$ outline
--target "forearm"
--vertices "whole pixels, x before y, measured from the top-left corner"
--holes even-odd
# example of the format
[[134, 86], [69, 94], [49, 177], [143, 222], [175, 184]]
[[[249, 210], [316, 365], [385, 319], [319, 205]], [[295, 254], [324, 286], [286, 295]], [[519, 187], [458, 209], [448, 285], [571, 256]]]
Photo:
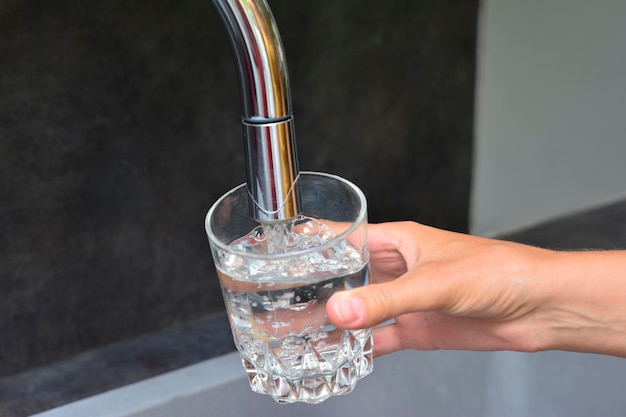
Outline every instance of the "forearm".
[[626, 251], [592, 251], [588, 252], [555, 252], [553, 257], [544, 265], [546, 301], [537, 318], [547, 333], [547, 349], [597, 353], [626, 357]]

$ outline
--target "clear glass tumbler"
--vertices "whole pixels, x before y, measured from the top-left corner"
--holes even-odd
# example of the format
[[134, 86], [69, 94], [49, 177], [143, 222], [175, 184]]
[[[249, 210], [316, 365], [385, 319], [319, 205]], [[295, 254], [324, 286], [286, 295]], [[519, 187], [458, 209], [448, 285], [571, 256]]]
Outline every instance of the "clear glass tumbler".
[[321, 173], [302, 172], [300, 176], [302, 207], [302, 215], [289, 223], [261, 224], [248, 216], [248, 195], [245, 183], [235, 188], [220, 198], [208, 212], [205, 224], [236, 346], [239, 351], [253, 391], [271, 396], [279, 403], [305, 402], [318, 403], [332, 396], [351, 392], [358, 380], [371, 372], [373, 366], [371, 329], [342, 331], [337, 329], [328, 321], [325, 311], [326, 300], [335, 292], [367, 285], [369, 278], [367, 235], [367, 211], [365, 196], [354, 184], [337, 176]]

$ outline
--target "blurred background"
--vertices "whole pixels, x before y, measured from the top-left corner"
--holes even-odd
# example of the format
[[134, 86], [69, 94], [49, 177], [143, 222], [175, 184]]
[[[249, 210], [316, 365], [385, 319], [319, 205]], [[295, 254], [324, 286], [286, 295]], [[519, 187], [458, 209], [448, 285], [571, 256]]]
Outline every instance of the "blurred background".
[[[0, 376], [123, 339], [173, 326], [224, 310], [202, 222], [208, 208], [225, 191], [245, 181], [239, 97], [234, 61], [226, 34], [209, 0], [62, 1], [4, 0], [1, 7], [0, 84], [0, 170], [1, 186], [0, 279]], [[278, 1], [270, 2], [284, 42], [292, 84], [300, 169], [333, 172], [361, 185], [369, 199], [371, 221], [410, 219], [467, 231], [471, 162], [477, 2], [316, 2]]]
[[[244, 181], [239, 96], [233, 59], [225, 33], [209, 0], [58, 0], [3, 0], [0, 8], [0, 378], [6, 378], [130, 340], [222, 316], [223, 305], [203, 226], [205, 212], [220, 195]], [[618, 1], [603, 0], [603, 8], [585, 1], [393, 1], [302, 2], [271, 0], [271, 4], [284, 44], [291, 79], [300, 169], [336, 173], [358, 184], [368, 196], [370, 221], [412, 220], [456, 231], [495, 236], [622, 199], [626, 196], [625, 81], [626, 6]], [[230, 337], [224, 332], [205, 336], [210, 339]]]

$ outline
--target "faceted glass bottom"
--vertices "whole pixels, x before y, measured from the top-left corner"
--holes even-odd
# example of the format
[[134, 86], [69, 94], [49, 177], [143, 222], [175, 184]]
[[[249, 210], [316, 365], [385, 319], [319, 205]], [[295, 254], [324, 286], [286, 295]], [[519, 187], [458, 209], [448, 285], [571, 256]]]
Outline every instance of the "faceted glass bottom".
[[356, 331], [344, 331], [336, 354], [330, 358], [327, 352], [319, 352], [311, 342], [305, 344], [301, 360], [302, 366], [297, 369], [287, 369], [277, 356], [269, 352], [263, 361], [257, 361], [257, 367], [249, 360], [243, 358], [242, 363], [247, 373], [251, 389], [255, 392], [269, 395], [279, 403], [286, 403], [303, 402], [313, 404], [319, 403], [334, 395], [342, 395], [352, 391], [358, 380], [372, 372], [373, 368], [373, 354], [371, 330], [358, 330]]

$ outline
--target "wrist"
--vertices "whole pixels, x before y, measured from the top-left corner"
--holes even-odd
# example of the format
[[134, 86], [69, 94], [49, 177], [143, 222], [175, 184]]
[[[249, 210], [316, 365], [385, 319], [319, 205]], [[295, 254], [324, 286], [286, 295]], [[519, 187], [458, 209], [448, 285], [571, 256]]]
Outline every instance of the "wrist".
[[626, 357], [626, 280], [624, 276], [626, 269], [626, 252], [610, 251], [594, 252], [552, 252], [544, 266], [542, 277], [546, 291], [538, 316], [545, 336], [545, 350], [553, 349], [614, 355]]

